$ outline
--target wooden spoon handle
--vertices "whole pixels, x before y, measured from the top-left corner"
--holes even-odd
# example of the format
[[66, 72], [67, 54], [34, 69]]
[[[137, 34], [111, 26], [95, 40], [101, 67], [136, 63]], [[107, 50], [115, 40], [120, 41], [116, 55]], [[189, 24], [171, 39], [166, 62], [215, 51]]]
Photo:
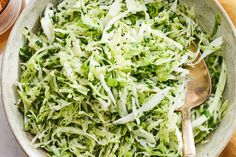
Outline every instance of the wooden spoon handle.
[[183, 143], [184, 147], [183, 154], [184, 152], [184, 157], [195, 157], [196, 153], [195, 149], [195, 145], [194, 140], [192, 126], [191, 121], [190, 110], [184, 110], [186, 111], [182, 111], [182, 123], [183, 139]]

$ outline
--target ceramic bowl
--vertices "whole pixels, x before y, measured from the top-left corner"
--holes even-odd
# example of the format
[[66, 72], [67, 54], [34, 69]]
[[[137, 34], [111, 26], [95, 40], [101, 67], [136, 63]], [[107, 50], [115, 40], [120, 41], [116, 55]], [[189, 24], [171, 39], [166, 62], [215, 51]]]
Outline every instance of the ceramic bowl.
[[[216, 0], [180, 0], [180, 3], [185, 3], [190, 6], [194, 7], [199, 23], [205, 31], [212, 31], [214, 24], [214, 18], [216, 14], [221, 16], [221, 25], [217, 34], [217, 36], [223, 36], [225, 42], [224, 47], [224, 53], [228, 69], [228, 76], [227, 85], [224, 94], [224, 98], [229, 100], [229, 107], [227, 112], [217, 129], [207, 139], [209, 142], [205, 144], [201, 144], [197, 145], [197, 157], [215, 157], [219, 155], [227, 144], [235, 131], [236, 125], [235, 112], [236, 114], [236, 80], [235, 82], [236, 74], [236, 34], [232, 23], [226, 13]], [[8, 120], [12, 130], [15, 136], [26, 153], [31, 157], [46, 157], [46, 154], [42, 150], [33, 148], [30, 143], [32, 137], [27, 133], [23, 131], [23, 118], [21, 114], [18, 110], [15, 104], [16, 98], [16, 90], [14, 85], [19, 76], [19, 49], [24, 45], [23, 31], [24, 27], [28, 27], [31, 30], [36, 31], [39, 25], [39, 18], [49, 2], [56, 4], [58, 0], [44, 0], [40, 1], [36, 0], [32, 0], [23, 12], [16, 23], [12, 31], [4, 54], [2, 66], [2, 78], [1, 82], [2, 92], [2, 98]]]

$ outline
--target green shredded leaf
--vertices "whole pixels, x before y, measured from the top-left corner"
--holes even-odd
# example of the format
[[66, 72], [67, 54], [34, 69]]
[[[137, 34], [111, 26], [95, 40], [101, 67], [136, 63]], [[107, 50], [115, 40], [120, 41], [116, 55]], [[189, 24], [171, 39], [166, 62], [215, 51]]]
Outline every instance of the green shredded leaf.
[[220, 15], [216, 15], [215, 18], [214, 27], [212, 32], [210, 36], [211, 38], [214, 37], [218, 30], [218, 26], [219, 27], [221, 23], [220, 19]]

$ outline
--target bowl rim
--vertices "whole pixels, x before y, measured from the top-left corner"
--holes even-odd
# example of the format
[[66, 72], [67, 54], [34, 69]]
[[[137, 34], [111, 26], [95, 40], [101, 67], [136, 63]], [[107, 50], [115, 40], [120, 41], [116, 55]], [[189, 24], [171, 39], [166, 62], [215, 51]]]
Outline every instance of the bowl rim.
[[19, 133], [15, 130], [13, 126], [14, 124], [10, 121], [8, 120], [11, 118], [11, 114], [8, 112], [6, 104], [4, 97], [4, 87], [3, 89], [4, 83], [4, 75], [1, 74], [3, 73], [6, 63], [6, 59], [3, 58], [6, 58], [6, 53], [10, 47], [9, 48], [9, 44], [12, 40], [13, 39], [16, 32], [17, 28], [24, 19], [25, 16], [30, 13], [31, 7], [32, 9], [37, 2], [37, 0], [30, 0], [29, 2], [22, 11], [15, 22], [8, 38], [7, 43], [1, 59], [0, 80], [0, 102], [1, 104], [2, 102], [7, 121], [10, 127], [10, 129], [14, 137], [19, 145], [26, 155], [30, 157], [32, 154], [32, 153], [19, 137], [18, 135]]
[[[25, 16], [27, 16], [27, 14], [30, 14], [30, 10], [40, 1], [35, 0], [31, 0], [29, 3], [22, 12], [16, 22], [9, 36], [4, 53], [3, 53], [1, 65], [0, 73], [2, 77], [0, 77], [0, 101], [2, 102], [6, 117], [11, 130], [16, 140], [21, 147], [24, 152], [29, 156], [32, 156], [32, 152], [24, 143], [19, 137], [18, 135], [19, 133], [14, 129], [14, 125], [9, 119], [11, 118], [11, 114], [8, 111], [8, 106], [6, 106], [5, 94], [4, 89], [4, 80], [7, 79], [3, 74], [2, 76], [2, 74], [4, 70], [7, 65], [6, 61], [6, 57], [7, 57], [6, 53], [11, 47], [9, 46], [16, 33], [17, 29], [22, 21], [24, 20]], [[227, 13], [223, 7], [218, 0], [213, 0], [211, 1], [217, 6], [215, 7], [224, 14], [222, 14], [225, 19], [227, 23], [230, 27], [230, 30], [233, 36], [236, 38], [236, 29], [232, 21]], [[236, 123], [234, 123], [233, 129], [232, 129], [229, 134], [232, 135], [228, 137], [227, 140], [229, 142], [233, 135], [236, 129]], [[228, 143], [221, 145], [220, 150], [218, 156], [221, 153]]]

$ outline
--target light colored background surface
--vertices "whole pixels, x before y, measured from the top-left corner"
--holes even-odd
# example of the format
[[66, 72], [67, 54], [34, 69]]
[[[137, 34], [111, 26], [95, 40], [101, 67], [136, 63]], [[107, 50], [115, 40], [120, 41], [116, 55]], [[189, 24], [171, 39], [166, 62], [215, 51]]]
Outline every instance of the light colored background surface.
[[[19, 145], [16, 141], [11, 131], [7, 122], [2, 104], [0, 103], [0, 157], [27, 157]], [[236, 0], [219, 0], [230, 16], [232, 20], [236, 27]], [[222, 154], [221, 157], [236, 157], [236, 133], [235, 135], [230, 142]], [[2, 56], [3, 50], [6, 44], [7, 38], [9, 34], [9, 31], [4, 34], [5, 35], [0, 36], [0, 59]], [[25, 0], [26, 5], [29, 1], [30, 0]]]

